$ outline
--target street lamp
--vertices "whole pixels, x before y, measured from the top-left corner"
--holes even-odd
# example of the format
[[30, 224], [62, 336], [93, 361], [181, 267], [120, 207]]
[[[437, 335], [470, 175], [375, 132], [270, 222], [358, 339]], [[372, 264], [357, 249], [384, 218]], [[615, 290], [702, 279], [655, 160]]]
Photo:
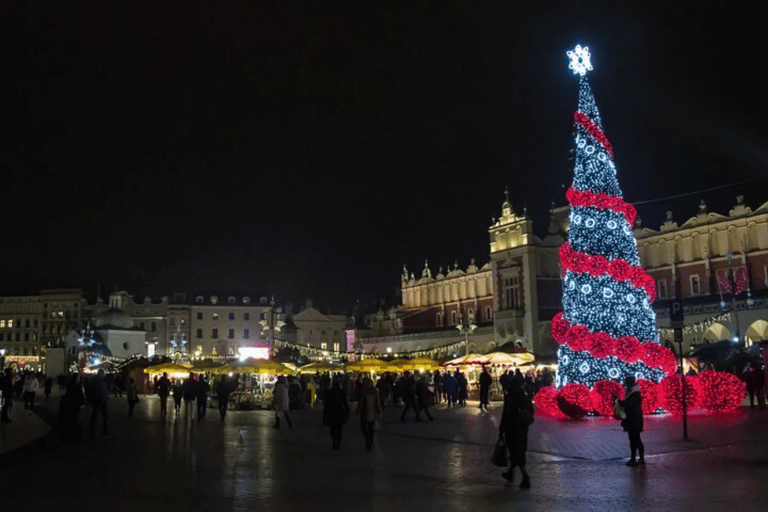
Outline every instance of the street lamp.
[[463, 319], [463, 315], [459, 314], [459, 323], [455, 326], [460, 333], [464, 335], [464, 339], [465, 355], [468, 355], [468, 336], [478, 327], [469, 320], [469, 319], [465, 322]]
[[[727, 281], [728, 289], [725, 291], [730, 291], [731, 295], [731, 308], [734, 315], [736, 332], [732, 342], [737, 343], [742, 341], [741, 336], [740, 324], [738, 312], [736, 305], [736, 298], [746, 286], [747, 294], [747, 305], [750, 309], [754, 303], [752, 299], [748, 284], [748, 274], [744, 268], [743, 279], [747, 282], [739, 284], [739, 280], [737, 276], [738, 269], [734, 269], [732, 262], [734, 256], [732, 252], [728, 252], [726, 256], [729, 265], [725, 272], [725, 277]], [[724, 311], [726, 308], [726, 304], [722, 297], [722, 290], [720, 305]]]

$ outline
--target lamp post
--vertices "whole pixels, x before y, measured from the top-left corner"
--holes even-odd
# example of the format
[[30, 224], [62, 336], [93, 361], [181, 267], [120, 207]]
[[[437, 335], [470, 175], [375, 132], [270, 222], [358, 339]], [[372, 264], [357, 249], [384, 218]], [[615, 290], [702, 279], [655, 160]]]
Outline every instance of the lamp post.
[[[728, 252], [726, 256], [729, 266], [726, 275], [730, 286], [731, 296], [731, 307], [734, 315], [736, 331], [733, 342], [737, 343], [741, 343], [740, 325], [738, 312], [736, 306], [736, 298], [737, 294], [736, 283], [737, 282], [736, 275], [732, 262], [734, 256], [732, 252]], [[721, 300], [721, 306], [723, 306], [723, 302]]]
[[264, 319], [259, 322], [263, 330], [269, 331], [268, 337], [269, 343], [270, 358], [274, 355], [275, 335], [276, 332], [280, 332], [285, 323], [279, 319], [275, 320], [275, 302], [274, 297], [271, 298], [268, 320]]
[[455, 326], [459, 332], [464, 335], [464, 341], [465, 355], [468, 355], [468, 336], [478, 327], [469, 320], [465, 322], [463, 319], [463, 315], [459, 314], [459, 323]]

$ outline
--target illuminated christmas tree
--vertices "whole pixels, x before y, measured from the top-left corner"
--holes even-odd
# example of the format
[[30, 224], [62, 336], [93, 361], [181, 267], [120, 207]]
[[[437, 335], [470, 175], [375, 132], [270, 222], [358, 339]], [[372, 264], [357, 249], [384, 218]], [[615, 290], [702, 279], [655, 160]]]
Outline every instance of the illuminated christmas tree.
[[597, 381], [620, 379], [632, 374], [639, 380], [658, 382], [676, 368], [675, 355], [668, 349], [660, 346], [654, 313], [651, 306], [656, 297], [655, 281], [641, 268], [635, 237], [632, 230], [636, 217], [635, 208], [623, 200], [616, 174], [613, 149], [603, 130], [602, 122], [587, 77], [587, 72], [592, 69], [588, 47], [577, 46], [573, 51], [569, 51], [570, 67], [580, 80], [579, 103], [574, 118], [576, 126], [574, 181], [566, 196], [571, 206], [569, 240], [560, 248], [560, 259], [564, 284], [563, 301], [564, 311], [553, 318], [552, 329], [554, 338], [559, 343], [557, 387], [572, 383], [585, 385], [591, 389]]

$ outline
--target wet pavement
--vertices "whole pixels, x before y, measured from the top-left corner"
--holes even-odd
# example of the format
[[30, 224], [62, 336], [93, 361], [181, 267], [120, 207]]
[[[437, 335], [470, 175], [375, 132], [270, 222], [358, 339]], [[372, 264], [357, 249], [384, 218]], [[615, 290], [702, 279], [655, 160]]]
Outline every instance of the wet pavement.
[[[371, 452], [366, 451], [358, 423], [353, 418], [344, 429], [341, 451], [332, 451], [328, 430], [320, 425], [320, 410], [296, 411], [293, 428], [273, 429], [273, 416], [267, 411], [230, 412], [223, 425], [212, 408], [204, 421], [188, 422], [170, 415], [167, 420], [160, 419], [157, 397], [142, 397], [134, 418], [127, 418], [127, 405], [120, 399], [110, 400], [111, 437], [86, 438], [82, 443], [59, 445], [55, 430], [37, 443], [0, 456], [0, 507], [16, 510], [180, 510], [213, 511], [437, 510], [446, 511], [500, 510], [545, 511], [561, 510], [706, 511], [738, 506], [739, 511], [768, 510], [768, 497], [762, 489], [768, 475], [768, 412], [745, 409], [715, 419], [694, 415], [689, 429], [693, 441], [681, 441], [681, 421], [664, 416], [647, 419], [645, 439], [648, 464], [644, 467], [628, 468], [623, 464], [629, 447], [624, 433], [610, 420], [594, 419], [567, 423], [539, 417], [531, 428], [529, 464], [533, 488], [524, 491], [500, 478], [501, 469], [489, 464], [500, 413], [498, 405], [486, 414], [471, 406], [465, 409], [434, 409], [435, 422], [399, 422], [400, 408], [387, 411]], [[42, 417], [49, 420], [56, 415], [53, 403], [37, 407]], [[81, 424], [85, 425], [91, 410], [81, 412]]]

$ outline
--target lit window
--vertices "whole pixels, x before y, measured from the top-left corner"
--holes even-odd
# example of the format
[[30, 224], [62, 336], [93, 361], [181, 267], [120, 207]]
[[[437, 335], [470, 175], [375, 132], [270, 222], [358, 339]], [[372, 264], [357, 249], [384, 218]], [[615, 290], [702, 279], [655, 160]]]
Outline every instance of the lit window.
[[198, 345], [196, 351], [199, 353], [203, 352], [202, 351], [202, 345]]
[[248, 339], [250, 338], [250, 334], [249, 329], [244, 329], [243, 332], [243, 337], [244, 339]]
[[321, 349], [323, 350], [327, 350], [327, 343], [321, 343]]
[[339, 352], [340, 350], [340, 345], [339, 343], [335, 343], [333, 344], [334, 348], [334, 352]]
[[229, 320], [234, 321], [235, 319], [235, 314], [234, 312], [230, 312], [228, 315]]
[[212, 319], [214, 320], [218, 320], [219, 318], [219, 314], [217, 313], [213, 313], [212, 315]]
[[694, 295], [698, 295], [701, 293], [700, 284], [700, 280], [698, 275], [692, 275], [691, 277], [690, 275], [691, 294]]
[[6, 324], [6, 321], [4, 320], [0, 320], [0, 328], [5, 328]]

